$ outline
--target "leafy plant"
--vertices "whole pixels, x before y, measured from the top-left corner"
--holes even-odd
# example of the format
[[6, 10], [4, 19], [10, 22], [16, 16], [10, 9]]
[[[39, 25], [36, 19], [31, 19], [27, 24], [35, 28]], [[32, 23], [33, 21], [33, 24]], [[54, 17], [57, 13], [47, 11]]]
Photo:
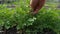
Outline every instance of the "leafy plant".
[[[60, 30], [60, 25], [59, 27], [60, 21], [59, 15], [60, 15], [58, 12], [60, 12], [60, 11], [56, 10], [57, 9], [47, 8], [49, 9], [42, 8], [39, 12], [36, 17], [36, 19], [33, 24], [32, 26], [31, 24], [32, 27], [29, 26], [31, 30], [31, 27], [34, 32], [36, 30], [42, 32], [43, 28], [50, 28], [54, 30], [55, 32], [59, 32]], [[28, 27], [28, 29], [29, 29], [29, 28]]]
[[[26, 31], [31, 31], [32, 28], [32, 31], [40, 31], [42, 32], [42, 29], [45, 28], [50, 28], [57, 32], [59, 32], [60, 30], [60, 17], [59, 19], [60, 15], [59, 12], [60, 14], [60, 10], [58, 10], [55, 8], [49, 8], [47, 9], [44, 7], [38, 12], [39, 13], [34, 16], [33, 15], [29, 13], [31, 8], [29, 6], [29, 0], [26, 0], [26, 2], [22, 0], [20, 0], [19, 5], [14, 8], [15, 9], [9, 8], [7, 8], [5, 3], [4, 6], [0, 5], [0, 9], [1, 7], [0, 12], [0, 26], [4, 26], [7, 30], [8, 29], [14, 26], [17, 26], [17, 29], [23, 29], [26, 25], [27, 29]], [[16, 4], [17, 4], [17, 3], [16, 2]], [[39, 30], [39, 29], [40, 29], [41, 30]]]

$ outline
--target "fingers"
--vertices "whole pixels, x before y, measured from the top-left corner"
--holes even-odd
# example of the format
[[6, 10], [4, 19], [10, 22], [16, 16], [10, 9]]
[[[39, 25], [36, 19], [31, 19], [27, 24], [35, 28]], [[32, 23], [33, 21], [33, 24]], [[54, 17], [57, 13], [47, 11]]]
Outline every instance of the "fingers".
[[40, 9], [44, 6], [45, 2], [45, 0], [31, 0], [30, 3], [30, 5], [33, 11], [31, 12], [33, 15], [37, 14]]
[[35, 9], [37, 5], [39, 0], [31, 0], [30, 3], [30, 7], [33, 9]]

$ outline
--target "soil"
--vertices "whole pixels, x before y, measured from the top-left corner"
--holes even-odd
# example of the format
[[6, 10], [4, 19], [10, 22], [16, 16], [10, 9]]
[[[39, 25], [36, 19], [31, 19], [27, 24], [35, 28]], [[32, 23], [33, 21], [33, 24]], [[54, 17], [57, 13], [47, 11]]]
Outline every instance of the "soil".
[[[8, 28], [10, 29], [3, 31], [5, 32], [0, 32], [0, 34], [18, 34], [17, 31], [16, 26], [15, 26], [11, 28]], [[37, 34], [55, 34], [57, 33], [52, 30], [53, 29], [47, 28], [43, 28], [43, 29], [42, 33], [40, 32], [35, 33]], [[22, 30], [21, 29], [19, 33], [23, 34], [28, 34]], [[31, 34], [33, 34], [32, 32]], [[23, 33], [21, 33], [21, 32], [22, 32]]]

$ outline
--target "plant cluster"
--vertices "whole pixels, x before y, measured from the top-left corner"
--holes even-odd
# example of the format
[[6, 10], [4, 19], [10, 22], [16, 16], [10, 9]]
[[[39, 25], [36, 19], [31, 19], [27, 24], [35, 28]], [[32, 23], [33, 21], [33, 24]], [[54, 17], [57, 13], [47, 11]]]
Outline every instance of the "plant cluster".
[[25, 27], [27, 27], [26, 31], [30, 30], [31, 32], [31, 30], [34, 31], [42, 31], [43, 28], [50, 28], [54, 30], [55, 32], [59, 32], [60, 30], [60, 13], [59, 15], [60, 10], [56, 10], [54, 7], [53, 9], [51, 8], [46, 9], [45, 7], [41, 9], [38, 13], [38, 15], [37, 13], [34, 17], [33, 15], [29, 13], [30, 9], [29, 5], [29, 1], [27, 0], [25, 5], [24, 3], [26, 2], [24, 2], [21, 0], [20, 3], [20, 7], [18, 6], [13, 9], [11, 8], [7, 8], [4, 6], [0, 5], [0, 9], [1, 7], [0, 12], [0, 26], [4, 26], [7, 30], [8, 29], [14, 26], [17, 26], [17, 29], [21, 29]]

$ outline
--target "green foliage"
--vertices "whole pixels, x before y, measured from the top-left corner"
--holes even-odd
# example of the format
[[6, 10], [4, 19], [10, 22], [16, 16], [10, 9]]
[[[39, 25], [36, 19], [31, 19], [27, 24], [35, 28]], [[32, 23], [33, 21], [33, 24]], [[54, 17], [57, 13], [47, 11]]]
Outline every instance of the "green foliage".
[[[46, 9], [47, 8], [42, 8], [39, 12], [36, 17], [36, 19], [33, 23], [33, 24], [29, 26], [27, 26], [31, 28], [28, 28], [30, 31], [32, 27], [32, 32], [33, 31], [37, 31], [35, 32], [39, 31], [42, 32], [43, 28], [50, 28], [54, 30], [55, 32], [59, 32], [60, 30], [60, 17], [59, 19], [60, 15], [58, 12], [60, 12], [59, 10], [50, 8]], [[29, 30], [27, 30], [27, 31], [28, 31]], [[31, 27], [30, 27], [30, 26], [31, 26]]]
[[[41, 29], [41, 32], [43, 28], [51, 28], [55, 31], [57, 32], [60, 31], [60, 13], [59, 15], [60, 11], [60, 10], [58, 10], [54, 8], [50, 8], [46, 9], [45, 7], [41, 9], [37, 15], [35, 16], [32, 15], [28, 12], [30, 11], [29, 2], [30, 1], [26, 0], [26, 2], [25, 2], [22, 0], [20, 0], [19, 4], [21, 5], [16, 6], [14, 9], [10, 8], [6, 8], [5, 5], [6, 7], [5, 3], [2, 7], [2, 5], [0, 5], [0, 26], [5, 26], [6, 29], [8, 29], [12, 27], [17, 25], [17, 29], [21, 29], [25, 27], [23, 26], [28, 26], [26, 27], [33, 26], [31, 28], [35, 31], [39, 29], [40, 29]], [[28, 29], [29, 29], [29, 28], [28, 27]], [[40, 30], [39, 30], [39, 31], [40, 31]]]
[[[22, 4], [21, 5], [22, 1], [20, 4], [21, 4], [18, 8], [18, 6], [14, 8], [16, 9], [8, 8], [6, 7], [6, 3], [5, 5], [0, 5], [1, 6], [0, 15], [0, 24], [1, 26], [5, 26], [6, 29], [9, 29], [11, 27], [16, 26], [16, 24], [18, 29], [23, 28], [27, 23], [27, 26], [31, 24], [29, 23], [33, 23], [34, 20], [35, 19], [30, 17], [28, 13], [30, 9], [26, 3], [26, 5]], [[31, 19], [32, 21], [29, 20]], [[27, 1], [26, 0], [26, 2], [27, 2]], [[19, 25], [17, 25], [17, 24], [18, 24]]]

